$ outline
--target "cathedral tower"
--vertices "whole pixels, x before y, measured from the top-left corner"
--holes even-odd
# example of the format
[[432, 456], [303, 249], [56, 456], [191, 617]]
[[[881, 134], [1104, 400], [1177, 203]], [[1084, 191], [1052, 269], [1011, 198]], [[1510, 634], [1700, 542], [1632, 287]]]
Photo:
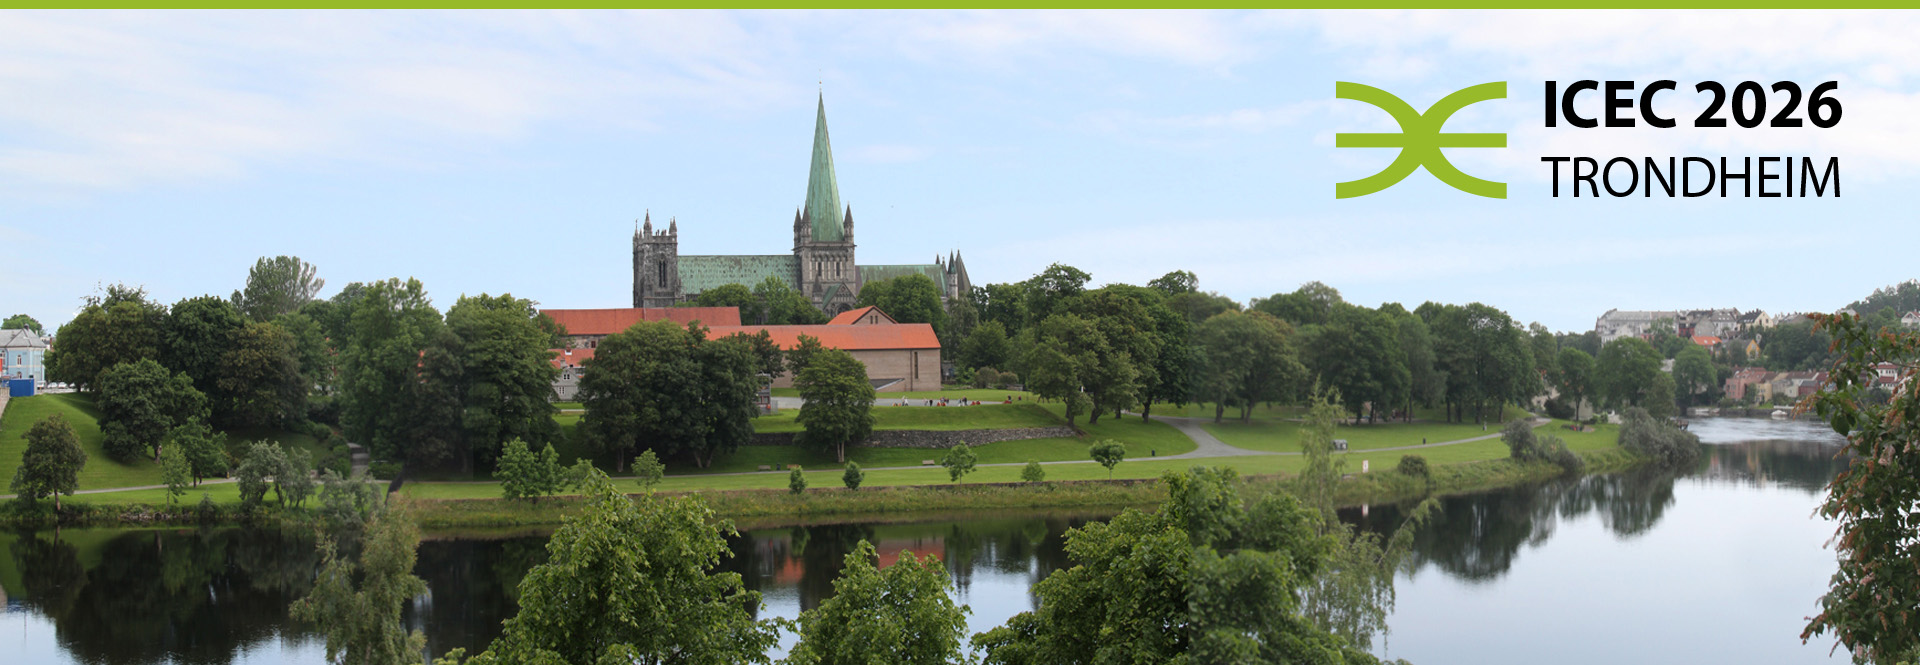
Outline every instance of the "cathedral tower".
[[682, 293], [677, 250], [677, 221], [671, 218], [667, 230], [656, 233], [652, 228], [649, 211], [643, 226], [636, 229], [633, 239], [633, 307], [670, 307], [679, 300]]
[[838, 190], [822, 96], [818, 104], [806, 200], [795, 221], [795, 240], [794, 253], [798, 275], [795, 282], [797, 289], [823, 311], [830, 315], [851, 309], [857, 297], [860, 284], [859, 270], [856, 263], [851, 207], [842, 203]]

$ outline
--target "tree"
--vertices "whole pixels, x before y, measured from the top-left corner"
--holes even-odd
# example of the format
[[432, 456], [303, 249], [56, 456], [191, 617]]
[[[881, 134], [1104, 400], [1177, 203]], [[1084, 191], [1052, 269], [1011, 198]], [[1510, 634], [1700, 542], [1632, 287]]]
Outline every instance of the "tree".
[[[1689, 405], [1696, 404], [1696, 395], [1710, 393], [1717, 384], [1716, 371], [1709, 353], [1703, 346], [1689, 343], [1675, 358], [1672, 375], [1681, 401]], [[1701, 397], [1704, 401], [1710, 395]]]
[[[1084, 395], [1091, 407], [1089, 422], [1094, 423], [1102, 413], [1113, 412], [1137, 404], [1141, 371], [1129, 346], [1143, 337], [1128, 321], [1116, 316], [1084, 316], [1069, 312], [1050, 316], [1038, 325], [1034, 343], [1030, 346], [1027, 359], [1028, 389], [1044, 398], [1078, 401], [1077, 395]], [[1070, 426], [1076, 411], [1070, 401], [1068, 415]]]
[[94, 390], [99, 374], [116, 365], [161, 357], [162, 333], [167, 317], [166, 307], [147, 300], [144, 289], [115, 284], [107, 288], [103, 297], [89, 298], [86, 306], [69, 322], [61, 327], [56, 335], [57, 343], [48, 353], [46, 360], [49, 379], [73, 384], [81, 390]]
[[[1843, 453], [1854, 461], [1830, 480], [1819, 514], [1837, 523], [1832, 545], [1839, 560], [1828, 591], [1819, 600], [1820, 612], [1809, 620], [1801, 638], [1832, 634], [1860, 660], [1881, 663], [1911, 662], [1920, 656], [1920, 614], [1912, 610], [1920, 604], [1920, 553], [1912, 545], [1920, 536], [1920, 523], [1913, 519], [1913, 497], [1920, 492], [1920, 476], [1912, 472], [1920, 466], [1920, 423], [1909, 415], [1920, 411], [1920, 375], [1912, 370], [1920, 354], [1920, 336], [1904, 331], [1883, 334], [1850, 315], [1815, 315], [1820, 331], [1834, 339], [1831, 389], [1816, 392], [1806, 404], [1847, 440]], [[1868, 399], [1877, 375], [1874, 368], [1883, 361], [1902, 367], [1891, 401]]]
[[1351, 305], [1336, 304], [1326, 323], [1311, 329], [1305, 336], [1303, 357], [1309, 371], [1316, 379], [1343, 396], [1347, 410], [1357, 416], [1364, 413], [1371, 418], [1381, 406], [1399, 402], [1408, 389], [1411, 379], [1405, 355], [1399, 345], [1399, 331], [1393, 317], [1385, 313]]
[[96, 403], [101, 413], [101, 429], [104, 435], [103, 448], [109, 456], [122, 461], [131, 460], [145, 452], [157, 461], [166, 435], [175, 427], [193, 420], [206, 420], [208, 416], [205, 398], [184, 374], [169, 375], [166, 369], [150, 358], [136, 362], [118, 364], [99, 375]]
[[173, 372], [185, 374], [196, 389], [207, 395], [212, 415], [211, 423], [224, 426], [238, 424], [233, 415], [233, 400], [223, 389], [218, 380], [224, 375], [224, 362], [229, 351], [234, 348], [237, 334], [247, 322], [230, 303], [218, 297], [209, 295], [179, 301], [173, 305], [166, 318], [162, 331], [161, 364]]
[[502, 494], [505, 499], [525, 499], [536, 503], [539, 496], [556, 493], [563, 489], [564, 479], [563, 471], [558, 462], [558, 455], [550, 443], [539, 453], [532, 452], [524, 440], [516, 438], [508, 441], [504, 445], [493, 477], [501, 482]]
[[649, 490], [664, 478], [665, 467], [651, 449], [643, 452], [634, 459], [633, 469], [636, 483]]
[[1330, 320], [1335, 310], [1346, 303], [1336, 289], [1318, 281], [1313, 281], [1302, 285], [1295, 292], [1275, 295], [1265, 299], [1255, 299], [1250, 309], [1264, 313], [1297, 327], [1326, 324]]
[[316, 277], [316, 267], [292, 256], [260, 257], [249, 271], [244, 290], [234, 292], [231, 298], [233, 306], [240, 312], [255, 321], [267, 321], [284, 314], [295, 312], [314, 298], [324, 286], [326, 280]]
[[328, 662], [343, 665], [398, 665], [421, 662], [420, 654], [426, 645], [424, 634], [417, 630], [408, 632], [403, 621], [403, 606], [429, 589], [424, 581], [413, 574], [420, 534], [404, 503], [392, 503], [383, 513], [375, 515], [367, 524], [358, 564], [341, 556], [332, 537], [323, 537], [320, 542], [321, 569], [310, 592], [292, 604], [289, 613], [295, 618], [313, 625], [325, 636]]
[[865, 441], [871, 434], [874, 417], [871, 413], [875, 392], [867, 377], [864, 364], [847, 352], [839, 349], [828, 349], [819, 353], [794, 382], [804, 401], [796, 420], [803, 430], [795, 440], [799, 444], [825, 451], [832, 451], [839, 462], [846, 462], [845, 446]]
[[1461, 306], [1426, 303], [1415, 311], [1427, 322], [1434, 338], [1436, 362], [1447, 375], [1446, 399], [1450, 418], [1464, 421], [1466, 410], [1471, 409], [1474, 422], [1485, 422], [1489, 416], [1501, 416], [1506, 404], [1528, 400], [1541, 390], [1541, 382], [1524, 330], [1503, 311], [1480, 303]]
[[457, 360], [457, 383], [464, 448], [461, 458], [464, 468], [493, 459], [501, 444], [516, 437], [535, 445], [552, 442], [560, 434], [554, 416], [552, 383], [560, 372], [551, 365], [551, 336], [539, 321], [541, 315], [531, 301], [506, 294], [498, 296], [461, 296], [445, 315], [446, 328], [452, 335], [452, 354]]
[[1581, 349], [1569, 347], [1562, 347], [1556, 364], [1557, 370], [1553, 376], [1556, 388], [1562, 397], [1571, 401], [1577, 413], [1580, 402], [1595, 397], [1595, 369], [1593, 357]]
[[984, 367], [1006, 367], [1012, 351], [1005, 326], [997, 321], [986, 321], [974, 327], [971, 333], [962, 345], [960, 358], [962, 366], [976, 369]]
[[162, 482], [166, 487], [168, 504], [173, 505], [177, 504], [178, 498], [186, 493], [189, 485], [195, 482], [192, 473], [191, 464], [185, 451], [176, 447], [169, 447], [163, 451], [160, 462], [162, 473]]
[[1126, 449], [1125, 445], [1111, 439], [1103, 439], [1093, 444], [1089, 450], [1092, 459], [1108, 470], [1111, 479], [1113, 469], [1126, 457]]
[[305, 419], [310, 380], [301, 372], [301, 360], [294, 336], [273, 322], [250, 322], [230, 334], [230, 343], [215, 372], [214, 386], [226, 401], [224, 409], [231, 424], [256, 427], [280, 425]]
[[10, 316], [0, 323], [0, 329], [24, 329], [32, 331], [37, 335], [44, 335], [45, 331], [41, 323], [31, 316], [23, 313]]
[[860, 466], [855, 462], [847, 462], [842, 476], [843, 484], [850, 490], [857, 490], [864, 480], [865, 475]]
[[1606, 402], [1617, 409], [1632, 406], [1645, 406], [1648, 392], [1661, 374], [1661, 356], [1648, 342], [1635, 337], [1622, 337], [1606, 343], [1595, 363], [1596, 386]]
[[1198, 328], [1197, 335], [1203, 363], [1197, 386], [1198, 401], [1215, 403], [1215, 422], [1220, 422], [1227, 406], [1239, 407], [1242, 422], [1249, 422], [1252, 408], [1259, 403], [1284, 399], [1294, 394], [1305, 371], [1296, 357], [1291, 326], [1264, 313], [1228, 311], [1210, 318]]
[[785, 354], [777, 343], [773, 341], [769, 331], [763, 329], [754, 334], [736, 333], [723, 339], [745, 345], [750, 350], [756, 374], [763, 374], [770, 379], [780, 377], [785, 371]]
[[939, 461], [940, 466], [946, 468], [953, 483], [961, 483], [964, 476], [974, 471], [978, 457], [964, 442], [954, 446], [947, 451]]
[[1248, 663], [1255, 662], [1376, 663], [1374, 657], [1306, 621], [1299, 592], [1320, 572], [1331, 542], [1313, 529], [1317, 517], [1288, 493], [1272, 493], [1249, 506], [1236, 494], [1237, 476], [1229, 469], [1199, 469], [1163, 477], [1170, 494], [1154, 514], [1129, 508], [1111, 521], [1092, 523], [1069, 532], [1066, 549], [1074, 565], [1054, 573], [1033, 587], [1039, 606], [972, 640], [988, 665], [1077, 665], [1097, 663]]
[[701, 380], [701, 369], [693, 354], [694, 338], [678, 325], [669, 321], [642, 322], [625, 331], [601, 339], [594, 357], [585, 362], [585, 372], [580, 383], [580, 394], [586, 413], [577, 427], [601, 449], [616, 454], [616, 468], [624, 471], [626, 457], [639, 449], [651, 449], [670, 454], [679, 446], [702, 436], [695, 418], [697, 393], [690, 388]]
[[726, 538], [735, 531], [698, 498], [645, 495], [635, 500], [617, 491], [603, 474], [595, 472], [586, 484], [587, 505], [578, 515], [567, 517], [547, 543], [548, 561], [528, 571], [519, 586], [519, 612], [505, 622], [501, 636], [470, 663], [485, 665], [501, 663], [765, 663], [778, 634], [773, 623], [754, 621], [750, 612], [759, 604], [760, 594], [745, 589], [739, 574], [715, 570], [729, 551]]
[[693, 416], [697, 431], [686, 447], [697, 465], [703, 468], [710, 467], [718, 456], [725, 455], [750, 442], [753, 434], [752, 419], [759, 415], [758, 392], [763, 383], [756, 370], [756, 353], [743, 336], [710, 341], [704, 339], [704, 331], [689, 330], [696, 343], [694, 355], [700, 371], [700, 381], [692, 387], [695, 391]]
[[736, 283], [728, 283], [702, 292], [694, 300], [693, 305], [701, 307], [734, 307], [738, 309], [739, 316], [742, 322], [757, 322], [766, 320], [759, 300], [748, 286]]
[[839, 578], [833, 582], [833, 594], [814, 608], [801, 613], [797, 623], [798, 641], [783, 663], [790, 665], [857, 665], [871, 663], [893, 663], [903, 665], [942, 665], [967, 661], [962, 647], [967, 607], [954, 604], [949, 592], [949, 578], [940, 560], [932, 556], [917, 557], [904, 551], [896, 562], [882, 570], [876, 566], [878, 556], [872, 544], [863, 539], [845, 558]]
[[1624, 410], [1619, 439], [1621, 447], [1654, 460], [1661, 465], [1684, 468], [1692, 467], [1701, 455], [1701, 450], [1698, 436], [1677, 427], [1647, 409], [1631, 407]]
[[810, 365], [814, 357], [825, 349], [817, 337], [801, 334], [797, 338], [795, 347], [785, 352], [788, 372], [792, 375], [797, 377], [804, 369]]
[[812, 325], [826, 323], [827, 317], [807, 297], [791, 288], [786, 282], [775, 276], [769, 276], [753, 289], [753, 294], [759, 303], [766, 325]]
[[1024, 320], [1021, 327], [1032, 325], [1062, 311], [1067, 303], [1081, 294], [1091, 277], [1088, 273], [1063, 264], [1054, 263], [1037, 275], [1022, 283], [1018, 291], [1023, 298]]
[[861, 285], [857, 306], [875, 306], [900, 323], [926, 323], [931, 325], [937, 334], [944, 336], [947, 330], [946, 321], [947, 316], [940, 288], [928, 275], [913, 273], [892, 278], [868, 282]]
[[286, 453], [277, 442], [258, 441], [249, 444], [247, 453], [234, 470], [242, 505], [254, 506], [263, 503], [267, 490], [272, 489], [282, 505], [286, 504], [285, 495], [275, 477], [290, 466]]
[[1190, 271], [1178, 270], [1166, 274], [1149, 282], [1147, 286], [1160, 292], [1169, 297], [1196, 292], [1198, 287], [1197, 276]]
[[59, 508], [59, 495], [71, 495], [77, 490], [79, 473], [88, 459], [80, 447], [78, 436], [62, 415], [56, 413], [35, 423], [26, 434], [26, 446], [10, 486], [12, 491], [26, 501], [36, 501], [43, 497], [52, 497], [57, 511]]
[[1022, 471], [1021, 477], [1023, 481], [1031, 483], [1044, 481], [1046, 475], [1043, 466], [1036, 460], [1029, 460]]
[[791, 493], [798, 494], [802, 493], [806, 490], [808, 483], [802, 470], [798, 468], [790, 469], [789, 478], [789, 489]]
[[430, 357], [426, 350], [444, 333], [444, 324], [418, 279], [389, 279], [342, 291], [342, 296], [352, 293], [350, 319], [345, 325], [343, 349], [341, 399], [345, 400], [340, 422], [348, 439], [366, 443], [374, 458], [428, 465], [445, 462], [450, 451], [441, 446], [423, 445], [416, 436], [422, 432], [447, 434], [459, 431], [457, 403], [446, 405], [445, 381], [423, 382], [423, 373], [452, 364], [443, 354]]
[[180, 450], [187, 461], [194, 485], [198, 485], [201, 480], [226, 474], [229, 467], [226, 446], [227, 439], [225, 433], [216, 433], [199, 419], [192, 419], [168, 431], [164, 445], [167, 451]]
[[275, 474], [275, 492], [285, 506], [302, 507], [306, 499], [314, 493], [313, 466], [310, 453], [306, 449], [297, 447], [289, 450], [281, 457], [282, 465]]

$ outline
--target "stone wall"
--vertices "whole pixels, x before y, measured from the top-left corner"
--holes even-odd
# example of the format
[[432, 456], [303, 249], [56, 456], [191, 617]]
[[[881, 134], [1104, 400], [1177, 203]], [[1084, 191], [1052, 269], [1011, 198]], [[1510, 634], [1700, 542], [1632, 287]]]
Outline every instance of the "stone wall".
[[[974, 446], [1003, 441], [1077, 436], [1077, 431], [1067, 426], [1048, 427], [960, 430], [945, 431], [925, 430], [876, 430], [868, 441], [858, 444], [871, 447], [898, 448], [945, 449], [961, 443]], [[794, 445], [794, 433], [755, 433], [752, 445], [770, 445], [775, 446]]]

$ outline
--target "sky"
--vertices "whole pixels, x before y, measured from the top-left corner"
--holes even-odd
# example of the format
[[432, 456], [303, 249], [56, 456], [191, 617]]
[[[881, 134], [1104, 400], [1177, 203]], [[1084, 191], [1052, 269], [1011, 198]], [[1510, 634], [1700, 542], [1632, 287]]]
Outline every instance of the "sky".
[[[1244, 302], [1321, 280], [1357, 304], [1481, 301], [1559, 331], [1586, 331], [1605, 310], [1728, 307], [1782, 311], [1833, 311], [1883, 286], [1920, 277], [1910, 199], [1920, 170], [1920, 14], [1909, 12], [1456, 11], [867, 11], [250, 11], [244, 12], [0, 11], [0, 314], [25, 313], [57, 326], [106, 283], [142, 284], [160, 302], [238, 290], [255, 258], [290, 253], [317, 265], [328, 295], [349, 282], [417, 276], [443, 309], [462, 294], [509, 293], [561, 309], [630, 305], [631, 239], [636, 219], [678, 220], [681, 254], [789, 253], [792, 216], [804, 199], [816, 103], [824, 97], [843, 200], [853, 206], [860, 263], [924, 263], [958, 250], [975, 284], [1020, 281], [1059, 261], [1091, 273], [1095, 283], [1141, 283], [1173, 270], [1195, 271], [1202, 287]], [[1544, 129], [1543, 80], [1679, 80], [1662, 104], [1684, 121], [1702, 105], [1694, 81], [1838, 82], [1843, 118], [1833, 129]], [[1550, 198], [1543, 155], [1839, 157], [1843, 196], [1814, 199]], [[1379, 172], [1395, 151], [1334, 148], [1334, 133], [1398, 131], [1381, 109], [1333, 97], [1335, 80], [1373, 84], [1423, 109], [1448, 93], [1480, 82], [1508, 81], [1510, 95], [1456, 112], [1445, 130], [1508, 133], [1508, 150], [1448, 149], [1449, 160], [1470, 175], [1510, 184], [1504, 201], [1461, 194], [1422, 171], [1377, 195], [1335, 200], [1333, 185]]]

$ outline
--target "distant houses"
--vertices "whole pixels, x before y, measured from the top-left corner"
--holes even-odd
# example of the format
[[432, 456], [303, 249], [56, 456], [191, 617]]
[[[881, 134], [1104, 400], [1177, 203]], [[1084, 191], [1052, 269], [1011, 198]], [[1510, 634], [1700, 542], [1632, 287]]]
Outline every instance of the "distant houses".
[[[587, 361], [593, 358], [601, 338], [623, 331], [641, 321], [670, 321], [684, 326], [696, 322], [706, 328], [709, 340], [741, 333], [755, 335], [763, 331], [784, 351], [798, 347], [801, 336], [816, 338], [825, 347], [846, 350], [866, 365], [868, 377], [878, 392], [936, 391], [941, 388], [940, 342], [929, 323], [900, 323], [876, 307], [863, 307], [843, 312], [821, 325], [741, 325], [737, 307], [676, 307], [670, 308], [564, 309], [541, 310], [566, 330], [566, 347], [555, 349], [551, 364], [561, 371], [553, 386], [561, 401], [573, 401], [577, 396], [579, 379], [587, 369]], [[774, 376], [773, 387], [791, 387], [792, 376]]]
[[1603, 343], [1623, 337], [1647, 337], [1653, 333], [1655, 325], [1663, 321], [1671, 323], [1673, 333], [1684, 338], [1729, 338], [1752, 328], [1771, 326], [1775, 321], [1762, 310], [1741, 311], [1731, 308], [1695, 310], [1609, 310], [1596, 320], [1595, 330]]

